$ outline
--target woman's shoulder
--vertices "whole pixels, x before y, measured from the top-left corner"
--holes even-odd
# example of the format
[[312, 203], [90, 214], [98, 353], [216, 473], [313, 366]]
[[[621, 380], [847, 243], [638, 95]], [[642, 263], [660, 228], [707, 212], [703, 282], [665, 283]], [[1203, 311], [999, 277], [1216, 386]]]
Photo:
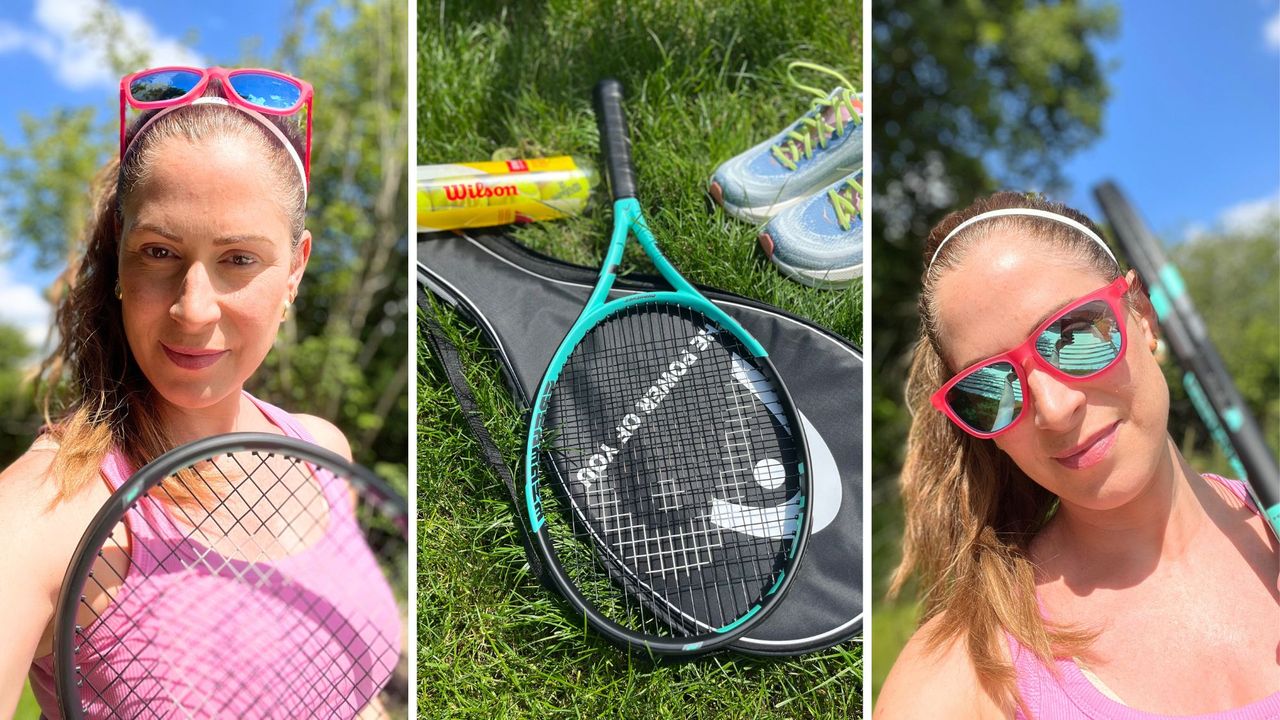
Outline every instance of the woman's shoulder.
[[294, 414], [293, 416], [299, 424], [309, 432], [315, 440], [316, 444], [350, 461], [353, 457], [350, 444], [344, 433], [335, 425], [329, 421], [316, 416], [304, 414]]
[[53, 463], [59, 447], [56, 442], [41, 435], [32, 446], [7, 467], [0, 471], [0, 508], [7, 511], [10, 504], [34, 504], [52, 502], [57, 494], [57, 487], [53, 480]]
[[1200, 477], [1217, 496], [1223, 499], [1225, 505], [1233, 509], [1246, 509], [1255, 514], [1261, 514], [1249, 493], [1248, 486], [1244, 481], [1230, 478], [1208, 472], [1200, 473]]
[[317, 416], [300, 413], [294, 413], [253, 396], [246, 392], [244, 396], [244, 401], [254, 407], [265, 416], [268, 421], [280, 428], [284, 428], [287, 434], [292, 434], [297, 431], [291, 425], [296, 425], [310, 435], [315, 444], [348, 460], [353, 459], [350, 444], [343, 432], [331, 422]]
[[56, 442], [42, 438], [0, 473], [0, 543], [4, 543], [5, 551], [0, 553], [9, 562], [20, 566], [6, 568], [5, 572], [19, 572], [41, 585], [60, 583], [67, 562], [90, 519], [107, 497], [105, 486], [90, 484], [69, 495], [62, 495], [55, 474], [55, 459], [58, 449]]
[[[79, 517], [88, 508], [97, 509], [110, 493], [105, 484], [97, 483], [81, 484], [67, 493], [58, 478], [55, 462], [59, 449], [58, 443], [47, 436], [42, 436], [35, 441], [30, 448], [0, 472], [0, 525], [21, 521], [34, 523], [58, 521], [68, 514]], [[0, 537], [13, 537], [1, 532]]]
[[916, 630], [893, 665], [875, 702], [875, 720], [902, 720], [918, 718], [963, 717], [985, 720], [1003, 720], [1012, 717], [1012, 709], [1006, 709], [983, 687], [968, 651], [967, 641], [962, 637], [934, 638], [945, 617], [941, 614], [930, 619]]

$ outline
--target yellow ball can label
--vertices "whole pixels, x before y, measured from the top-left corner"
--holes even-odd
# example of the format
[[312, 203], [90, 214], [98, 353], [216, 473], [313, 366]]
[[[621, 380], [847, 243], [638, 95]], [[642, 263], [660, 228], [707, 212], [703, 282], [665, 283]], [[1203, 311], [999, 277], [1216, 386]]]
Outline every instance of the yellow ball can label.
[[417, 228], [419, 232], [470, 228], [552, 220], [580, 213], [586, 208], [595, 173], [569, 155], [549, 158], [417, 166]]

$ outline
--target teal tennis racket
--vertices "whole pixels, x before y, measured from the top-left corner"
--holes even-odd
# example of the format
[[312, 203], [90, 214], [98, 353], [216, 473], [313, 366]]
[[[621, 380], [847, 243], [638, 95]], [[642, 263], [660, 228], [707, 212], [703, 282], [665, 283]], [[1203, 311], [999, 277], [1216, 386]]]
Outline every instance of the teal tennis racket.
[[[767, 616], [784, 595], [793, 577], [809, 532], [810, 480], [800, 419], [764, 346], [684, 279], [659, 250], [638, 202], [620, 83], [605, 79], [595, 88], [595, 106], [613, 194], [614, 228], [598, 280], [588, 301], [554, 355], [536, 393], [525, 455], [525, 487], [530, 533], [545, 562], [548, 579], [596, 631], [626, 648], [657, 654], [696, 654], [729, 644]], [[610, 296], [624, 249], [632, 235], [672, 290]]]

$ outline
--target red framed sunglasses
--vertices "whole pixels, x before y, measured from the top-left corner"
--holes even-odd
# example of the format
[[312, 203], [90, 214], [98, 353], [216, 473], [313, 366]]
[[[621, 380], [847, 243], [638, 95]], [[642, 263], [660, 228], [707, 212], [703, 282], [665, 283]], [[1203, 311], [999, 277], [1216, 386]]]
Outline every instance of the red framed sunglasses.
[[126, 149], [126, 109], [130, 106], [139, 110], [158, 109], [192, 104], [202, 97], [211, 80], [218, 79], [227, 103], [263, 114], [288, 116], [306, 106], [305, 151], [303, 165], [305, 180], [309, 183], [312, 131], [313, 87], [307, 82], [276, 71], [261, 69], [198, 68], [178, 66], [169, 66], [143, 70], [124, 76], [120, 83], [120, 156], [123, 161]]
[[1072, 302], [1043, 323], [1019, 346], [973, 364], [955, 375], [931, 396], [931, 404], [967, 433], [979, 438], [993, 438], [1013, 428], [1024, 417], [1025, 400], [1029, 394], [1025, 367], [1029, 361], [1059, 380], [1073, 382], [1092, 378], [1112, 368], [1124, 355], [1127, 344], [1122, 298], [1129, 288], [1129, 282], [1122, 275], [1106, 286]]

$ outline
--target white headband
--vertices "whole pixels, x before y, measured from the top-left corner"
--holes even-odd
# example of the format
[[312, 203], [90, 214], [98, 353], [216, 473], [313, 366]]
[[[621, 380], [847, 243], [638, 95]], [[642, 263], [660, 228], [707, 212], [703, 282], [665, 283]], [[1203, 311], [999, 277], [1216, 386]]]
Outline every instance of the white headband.
[[1098, 235], [1086, 226], [1075, 220], [1059, 214], [1043, 210], [1028, 208], [1008, 208], [985, 212], [963, 222], [955, 228], [942, 240], [929, 262], [930, 267], [946, 243], [968, 226], [985, 219], [1006, 216], [1032, 216], [1052, 220], [1069, 226], [1079, 231], [1099, 245], [1119, 268], [1120, 266], [1113, 253]]
[[[215, 104], [234, 108], [251, 116], [268, 129], [286, 149], [294, 162], [298, 171], [303, 191], [303, 202], [305, 206], [307, 195], [307, 179], [304, 165], [292, 143], [276, 125], [261, 114], [249, 108], [231, 104], [225, 98], [214, 96], [204, 96], [194, 100], [190, 105]], [[151, 125], [165, 115], [188, 105], [176, 105], [162, 109], [146, 121], [133, 135], [134, 141]]]

